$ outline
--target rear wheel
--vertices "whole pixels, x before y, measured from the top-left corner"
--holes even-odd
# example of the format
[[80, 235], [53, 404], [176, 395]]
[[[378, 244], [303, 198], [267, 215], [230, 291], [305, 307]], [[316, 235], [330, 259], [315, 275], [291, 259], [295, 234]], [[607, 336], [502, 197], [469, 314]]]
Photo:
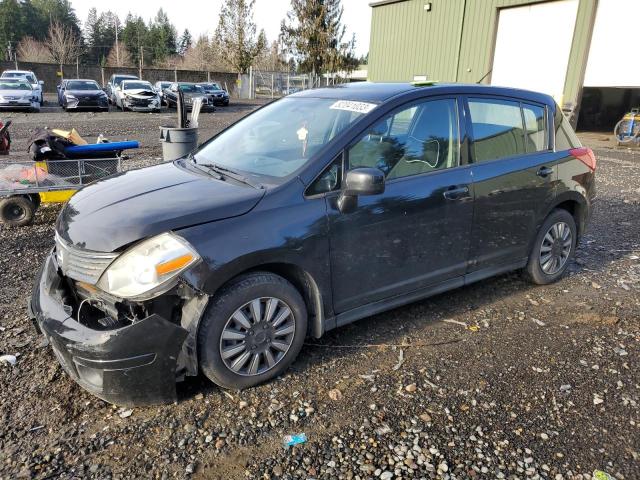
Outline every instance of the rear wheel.
[[213, 382], [225, 388], [242, 389], [254, 386], [276, 377], [286, 370], [301, 350], [307, 331], [307, 310], [302, 296], [286, 279], [267, 272], [256, 272], [239, 277], [223, 289], [213, 300], [201, 322], [198, 334], [198, 351], [200, 367], [205, 375]]
[[575, 221], [572, 215], [565, 210], [559, 209], [551, 212], [541, 227], [536, 238], [526, 266], [526, 275], [533, 283], [542, 285], [555, 282], [564, 275], [575, 252], [577, 237], [577, 231]]
[[4, 199], [0, 199], [0, 221], [8, 225], [15, 226], [24, 226], [32, 223], [35, 214], [36, 206], [30, 198], [25, 196], [13, 196]]

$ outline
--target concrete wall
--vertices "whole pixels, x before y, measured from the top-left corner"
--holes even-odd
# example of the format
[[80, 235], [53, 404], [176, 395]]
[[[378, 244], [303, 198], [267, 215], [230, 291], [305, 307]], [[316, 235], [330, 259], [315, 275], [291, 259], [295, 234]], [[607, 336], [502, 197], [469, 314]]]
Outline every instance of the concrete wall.
[[[214, 81], [227, 86], [231, 95], [236, 97], [236, 82], [238, 75], [234, 73], [220, 72], [208, 72], [185, 70], [157, 69], [143, 69], [143, 79], [153, 83], [160, 80], [174, 81], [177, 76], [177, 81], [197, 82]], [[119, 68], [82, 65], [63, 65], [63, 71], [66, 78], [82, 78], [93, 79], [102, 85], [108, 81], [110, 76], [115, 73], [139, 75], [139, 69], [123, 67]], [[45, 81], [45, 92], [52, 93], [56, 91], [56, 85], [59, 84], [60, 78], [57, 74], [59, 65], [50, 64], [23, 62], [19, 62], [19, 69], [30, 70], [34, 72], [39, 80]], [[1, 61], [0, 70], [15, 69], [14, 62]]]

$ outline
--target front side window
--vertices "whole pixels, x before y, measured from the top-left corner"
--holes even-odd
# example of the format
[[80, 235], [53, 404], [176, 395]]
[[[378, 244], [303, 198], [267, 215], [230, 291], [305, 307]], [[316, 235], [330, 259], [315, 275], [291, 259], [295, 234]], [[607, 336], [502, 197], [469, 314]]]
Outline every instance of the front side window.
[[526, 153], [522, 116], [519, 103], [495, 99], [469, 99], [468, 103], [471, 117], [474, 139], [474, 161], [478, 163]]
[[349, 151], [349, 169], [361, 167], [374, 167], [384, 172], [387, 179], [405, 177], [457, 166], [459, 155], [459, 135], [457, 105], [455, 99], [440, 99], [426, 101], [401, 110], [372, 125], [368, 131]]
[[[280, 178], [288, 176], [306, 164], [318, 151], [366, 113], [369, 109], [376, 108], [375, 104], [323, 98], [306, 98], [286, 97], [264, 107], [235, 124], [206, 144], [195, 155], [197, 164], [215, 163], [216, 165], [243, 172]], [[357, 110], [363, 106], [367, 107], [363, 111]]]

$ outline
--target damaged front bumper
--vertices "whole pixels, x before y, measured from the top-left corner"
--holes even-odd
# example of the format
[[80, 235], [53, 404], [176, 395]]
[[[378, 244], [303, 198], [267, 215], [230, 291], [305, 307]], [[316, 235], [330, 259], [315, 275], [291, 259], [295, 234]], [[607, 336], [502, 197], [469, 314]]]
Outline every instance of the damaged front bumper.
[[197, 361], [195, 336], [197, 323], [206, 305], [206, 296], [194, 293], [191, 297], [182, 300], [177, 308], [179, 319], [168, 319], [156, 312], [127, 324], [115, 321], [107, 326], [85, 320], [78, 312], [78, 306], [69, 287], [70, 280], [59, 273], [54, 255], [49, 255], [36, 282], [30, 305], [31, 314], [38, 328], [48, 339], [58, 360], [66, 372], [80, 385], [91, 393], [110, 403], [129, 406], [176, 402], [176, 381], [187, 375], [197, 375]]

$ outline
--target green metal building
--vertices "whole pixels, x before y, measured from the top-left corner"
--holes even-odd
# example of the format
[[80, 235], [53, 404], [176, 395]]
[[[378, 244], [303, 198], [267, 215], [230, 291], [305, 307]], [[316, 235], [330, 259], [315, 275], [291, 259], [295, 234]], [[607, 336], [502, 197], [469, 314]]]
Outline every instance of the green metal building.
[[[372, 17], [368, 72], [369, 81], [407, 81], [427, 79], [446, 82], [483, 83], [520, 87], [552, 94], [576, 124], [581, 104], [586, 110], [583, 115], [601, 115], [586, 120], [587, 127], [608, 126], [619, 113], [640, 100], [640, 68], [637, 61], [617, 60], [613, 51], [628, 40], [633, 46], [637, 37], [635, 23], [640, 16], [640, 0], [382, 0], [371, 3]], [[603, 110], [607, 111], [611, 119], [602, 119]]]

